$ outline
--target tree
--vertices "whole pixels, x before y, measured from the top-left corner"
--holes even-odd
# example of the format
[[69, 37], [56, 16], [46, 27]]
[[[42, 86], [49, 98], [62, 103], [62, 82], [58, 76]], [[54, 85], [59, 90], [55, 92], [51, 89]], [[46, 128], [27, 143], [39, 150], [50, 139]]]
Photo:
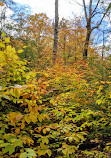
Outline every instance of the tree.
[[58, 38], [58, 24], [59, 20], [58, 11], [58, 0], [55, 0], [55, 20], [54, 33], [54, 39], [53, 52], [53, 63], [55, 63], [56, 59], [57, 52]]
[[[14, 37], [16, 32], [18, 34], [20, 35], [20, 32], [17, 31], [20, 30], [21, 22], [21, 18], [20, 20], [21, 15], [23, 15], [22, 23], [24, 18], [25, 19], [26, 19], [28, 14], [30, 13], [30, 7], [26, 5], [22, 5], [18, 3], [14, 2], [14, 0], [1, 0], [0, 5], [0, 21], [1, 23], [0, 27], [1, 31], [0, 32], [0, 37], [3, 31], [10, 35], [11, 35], [11, 32]], [[22, 28], [21, 28], [22, 31], [24, 29]]]
[[86, 30], [84, 26], [83, 28], [83, 18], [79, 17], [76, 17], [76, 15], [73, 19], [67, 20], [63, 18], [61, 20], [59, 26], [59, 31], [58, 50], [59, 50], [58, 54], [62, 60], [61, 56], [62, 58], [63, 56], [63, 61], [65, 65], [69, 63], [74, 63], [74, 61], [78, 59], [80, 60], [82, 57], [82, 55], [84, 47], [84, 43]]
[[35, 66], [40, 68], [40, 66], [42, 66], [46, 64], [47, 63], [47, 59], [50, 55], [50, 59], [52, 57], [51, 55], [52, 51], [53, 43], [52, 35], [53, 33], [50, 19], [48, 18], [46, 14], [42, 13], [38, 13], [40, 14], [30, 15], [26, 21], [25, 27], [25, 34], [20, 38], [23, 40], [23, 44], [27, 46], [23, 53], [21, 54], [20, 55], [21, 58], [24, 58], [31, 62], [30, 63], [31, 67], [35, 67]]
[[[103, 20], [108, 12], [110, 7], [110, 5], [107, 7], [101, 7], [101, 4], [104, 2], [101, 0], [97, 0], [96, 2], [92, 0], [89, 0], [89, 6], [86, 6], [86, 4], [85, 0], [83, 0], [84, 14], [85, 12], [86, 26], [87, 32], [84, 46], [83, 57], [85, 59], [87, 59], [87, 55], [89, 43], [92, 31], [95, 29], [100, 28], [98, 27], [102, 24]], [[95, 22], [96, 20], [96, 24]]]

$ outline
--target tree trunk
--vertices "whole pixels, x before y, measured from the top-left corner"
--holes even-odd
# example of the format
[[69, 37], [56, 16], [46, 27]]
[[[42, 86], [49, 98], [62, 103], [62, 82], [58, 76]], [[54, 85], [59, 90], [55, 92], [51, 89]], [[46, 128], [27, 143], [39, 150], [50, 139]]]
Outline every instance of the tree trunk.
[[87, 31], [87, 33], [84, 47], [83, 55], [83, 59], [87, 59], [87, 56], [88, 52], [87, 54], [88, 50], [89, 42], [91, 33], [91, 29]]
[[53, 52], [53, 62], [55, 65], [57, 53], [58, 39], [58, 23], [59, 19], [58, 12], [58, 0], [55, 0], [55, 20], [54, 33], [54, 39]]

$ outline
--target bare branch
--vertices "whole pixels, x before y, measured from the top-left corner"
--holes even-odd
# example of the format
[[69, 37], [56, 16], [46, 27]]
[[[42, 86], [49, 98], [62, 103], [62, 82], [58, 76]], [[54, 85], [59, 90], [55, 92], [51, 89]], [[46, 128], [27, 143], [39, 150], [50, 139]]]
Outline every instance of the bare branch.
[[98, 1], [95, 8], [92, 13], [92, 16], [93, 14], [96, 10], [99, 4], [100, 0], [98, 0]]
[[89, 9], [89, 19], [91, 19], [92, 15], [91, 13], [92, 9], [92, 0], [90, 0]]
[[86, 20], [88, 23], [88, 20], [86, 8], [85, 0], [83, 0], [84, 11], [85, 13]]
[[99, 28], [99, 27], [101, 24], [104, 18], [107, 13], [106, 11], [103, 15], [103, 16], [100, 21], [97, 25], [98, 26], [92, 27], [91, 31], [95, 29], [95, 28]]

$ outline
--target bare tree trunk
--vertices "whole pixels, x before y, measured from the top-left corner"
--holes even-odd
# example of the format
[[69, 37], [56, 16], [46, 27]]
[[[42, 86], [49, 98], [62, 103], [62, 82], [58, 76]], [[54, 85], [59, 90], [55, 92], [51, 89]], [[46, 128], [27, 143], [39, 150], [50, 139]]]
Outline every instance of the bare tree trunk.
[[[92, 2], [93, 4], [93, 0], [89, 0], [89, 6], [87, 7], [85, 2], [87, 1], [83, 0], [81, 1], [83, 1], [83, 5], [84, 9], [85, 17], [87, 25], [86, 27], [87, 31], [86, 38], [84, 46], [83, 57], [83, 59], [87, 59], [88, 52], [88, 48], [91, 34], [93, 30], [99, 28], [99, 27], [101, 24], [108, 11], [109, 11], [111, 7], [110, 3], [109, 5], [104, 12], [104, 10], [103, 10], [99, 13], [98, 13], [97, 8], [100, 7], [100, 5], [99, 7], [101, 1], [99, 0], [97, 0], [95, 7], [96, 8], [91, 7], [93, 6]], [[96, 14], [97, 16], [97, 14], [101, 14], [101, 18], [96, 22], [95, 26], [92, 27], [91, 25], [92, 23], [92, 17], [93, 19]]]
[[64, 63], [66, 66], [66, 35], [64, 35], [64, 43], [63, 47], [64, 57]]
[[54, 39], [53, 52], [53, 62], [55, 65], [57, 55], [57, 51], [58, 41], [58, 23], [59, 19], [58, 12], [58, 0], [55, 0], [55, 20], [54, 33]]
[[104, 54], [104, 48], [105, 44], [104, 33], [104, 29], [103, 31], [103, 41], [102, 54], [102, 58], [101, 58], [103, 62]]
[[83, 59], [87, 59], [88, 49], [90, 38], [91, 34], [91, 30], [88, 29], [87, 32], [86, 38], [84, 46], [83, 57]]

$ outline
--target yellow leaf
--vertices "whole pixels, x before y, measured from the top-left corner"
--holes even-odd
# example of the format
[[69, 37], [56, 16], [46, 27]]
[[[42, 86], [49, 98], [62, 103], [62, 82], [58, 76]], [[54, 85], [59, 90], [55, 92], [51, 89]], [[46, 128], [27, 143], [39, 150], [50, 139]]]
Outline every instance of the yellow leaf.
[[8, 114], [9, 118], [9, 120], [10, 120], [12, 125], [15, 125], [16, 122], [20, 120], [23, 116], [22, 117], [21, 113], [12, 112]]
[[46, 151], [44, 150], [38, 150], [37, 153], [39, 157], [46, 154]]
[[43, 118], [42, 114], [40, 114], [38, 118], [39, 121], [42, 122]]
[[95, 102], [99, 105], [102, 103], [102, 100], [100, 99]]
[[45, 129], [48, 131], [50, 131], [50, 128], [48, 127]]
[[76, 136], [74, 135], [76, 134], [72, 134], [73, 139], [78, 142], [79, 142], [79, 138]]
[[18, 121], [22, 119], [21, 118], [23, 117], [23, 115], [19, 113], [16, 117], [17, 122]]
[[31, 116], [30, 114], [30, 117], [33, 123], [36, 123], [37, 119], [35, 115], [34, 117], [33, 113]]
[[46, 134], [47, 130], [45, 129], [43, 129], [43, 133]]
[[11, 46], [7, 46], [6, 49], [8, 52], [11, 52], [12, 48]]
[[6, 36], [5, 32], [3, 32], [2, 35], [4, 38]]
[[17, 88], [15, 88], [14, 91], [15, 97], [19, 98], [21, 93], [19, 89]]
[[24, 117], [26, 122], [29, 124], [30, 122], [30, 117], [27, 115]]
[[107, 84], [111, 84], [111, 82], [107, 81], [106, 82]]
[[47, 151], [48, 156], [50, 157], [52, 154], [51, 150], [49, 148]]
[[95, 84], [98, 84], [100, 82], [95, 82]]
[[42, 104], [42, 100], [38, 100], [40, 104]]
[[78, 134], [77, 133], [77, 137], [78, 137], [83, 141], [86, 139], [82, 136], [84, 135]]
[[5, 45], [4, 44], [0, 42], [0, 47], [5, 48]]
[[10, 38], [5, 38], [5, 43], [9, 43], [10, 42]]
[[24, 51], [22, 50], [18, 50], [18, 53], [22, 53]]
[[22, 130], [25, 126], [25, 120], [22, 120], [21, 128]]
[[98, 92], [99, 92], [103, 89], [103, 85], [100, 85], [99, 88]]
[[28, 46], [23, 46], [23, 48], [26, 48]]

